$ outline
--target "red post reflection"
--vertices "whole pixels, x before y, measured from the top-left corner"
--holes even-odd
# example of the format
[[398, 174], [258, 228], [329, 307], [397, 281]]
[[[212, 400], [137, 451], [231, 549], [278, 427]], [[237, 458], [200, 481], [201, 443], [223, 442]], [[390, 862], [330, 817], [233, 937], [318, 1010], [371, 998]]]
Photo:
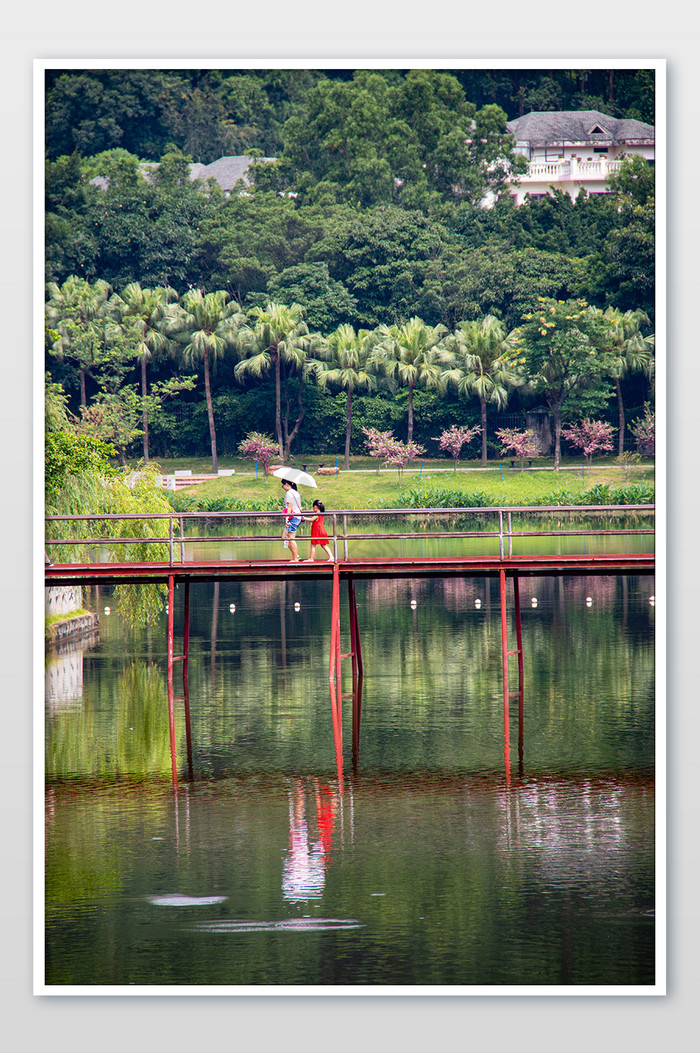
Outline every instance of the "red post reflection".
[[330, 783], [321, 783], [315, 778], [309, 787], [313, 792], [308, 794], [305, 780], [296, 776], [291, 781], [288, 793], [289, 805], [289, 833], [288, 852], [283, 864], [282, 890], [284, 898], [292, 902], [305, 902], [322, 897], [325, 885], [325, 871], [330, 867], [335, 822], [339, 806], [339, 791]]

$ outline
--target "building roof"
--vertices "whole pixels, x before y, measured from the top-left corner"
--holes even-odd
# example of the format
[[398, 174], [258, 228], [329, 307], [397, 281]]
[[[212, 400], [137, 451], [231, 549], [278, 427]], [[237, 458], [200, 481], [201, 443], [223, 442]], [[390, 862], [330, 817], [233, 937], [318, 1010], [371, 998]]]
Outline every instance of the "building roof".
[[[243, 179], [246, 184], [251, 184], [247, 174], [251, 163], [257, 159], [247, 155], [235, 155], [222, 157], [207, 165], [196, 163], [190, 165], [190, 178], [206, 180], [213, 177], [223, 190], [232, 190], [239, 179]], [[271, 161], [275, 158], [260, 158], [261, 161]]]
[[553, 144], [570, 143], [574, 144], [601, 143], [653, 143], [655, 138], [654, 126], [632, 119], [617, 119], [596, 110], [564, 111], [532, 112], [507, 123], [507, 128], [519, 143], [538, 144]]
[[[222, 157], [207, 165], [199, 163], [193, 163], [189, 165], [191, 180], [200, 179], [204, 181], [213, 178], [224, 191], [231, 191], [241, 178], [247, 186], [251, 181], [248, 175], [248, 170], [253, 160], [270, 161], [276, 160], [272, 158], [254, 158], [248, 155], [235, 155]], [[148, 178], [149, 174], [158, 167], [158, 162], [142, 162], [139, 166], [140, 171]], [[105, 189], [108, 184], [108, 178], [101, 176], [96, 176], [90, 182]]]

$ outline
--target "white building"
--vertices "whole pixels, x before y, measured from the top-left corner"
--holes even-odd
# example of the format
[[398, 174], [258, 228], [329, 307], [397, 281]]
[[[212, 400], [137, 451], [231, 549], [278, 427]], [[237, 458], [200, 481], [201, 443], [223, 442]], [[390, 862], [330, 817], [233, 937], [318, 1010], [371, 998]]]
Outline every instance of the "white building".
[[515, 150], [525, 156], [529, 163], [528, 172], [514, 179], [509, 189], [520, 205], [528, 194], [532, 197], [549, 195], [553, 189], [561, 190], [574, 199], [582, 188], [589, 194], [607, 193], [609, 175], [619, 170], [623, 156], [638, 154], [654, 165], [655, 131], [653, 126], [633, 119], [617, 119], [597, 111], [573, 111], [532, 112], [509, 122], [506, 127], [516, 138]]

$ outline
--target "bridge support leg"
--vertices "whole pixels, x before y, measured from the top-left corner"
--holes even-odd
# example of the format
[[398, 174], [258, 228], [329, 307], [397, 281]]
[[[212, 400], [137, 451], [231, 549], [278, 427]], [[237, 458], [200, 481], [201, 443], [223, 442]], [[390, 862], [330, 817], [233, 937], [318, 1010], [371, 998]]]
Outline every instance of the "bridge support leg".
[[352, 742], [353, 766], [356, 767], [359, 760], [359, 750], [361, 715], [363, 668], [354, 578], [350, 576], [348, 583], [352, 665]]
[[194, 772], [193, 763], [192, 741], [189, 699], [189, 682], [188, 677], [185, 673], [183, 676], [184, 713], [185, 717], [186, 744], [189, 780], [193, 779]]
[[520, 604], [519, 581], [517, 574], [513, 577], [515, 610], [518, 665], [518, 750], [520, 769], [522, 774], [524, 747], [524, 665], [522, 639], [521, 612]]
[[504, 749], [504, 758], [507, 781], [510, 779], [510, 736], [509, 713], [509, 688], [508, 665], [507, 632], [506, 583], [505, 569], [500, 569], [501, 638], [502, 644], [503, 686]]
[[500, 591], [501, 625], [502, 659], [503, 673], [503, 687], [504, 711], [507, 711], [509, 695], [507, 632], [506, 584], [506, 577], [504, 569], [500, 569]]
[[187, 680], [188, 674], [189, 645], [190, 625], [190, 583], [188, 579], [185, 583], [184, 610], [183, 654], [183, 680]]
[[343, 772], [342, 741], [342, 684], [340, 664], [341, 660], [340, 632], [339, 579], [337, 563], [333, 571], [331, 626], [329, 671], [329, 682], [336, 761], [339, 780], [342, 784]]
[[174, 575], [168, 575], [168, 612], [167, 635], [167, 687], [170, 739], [171, 762], [173, 784], [177, 786], [177, 771], [174, 711], [173, 674], [174, 655], [173, 657], [174, 617]]
[[363, 668], [361, 647], [355, 588], [355, 583], [352, 575], [348, 582], [351, 645], [353, 677], [363, 675]]

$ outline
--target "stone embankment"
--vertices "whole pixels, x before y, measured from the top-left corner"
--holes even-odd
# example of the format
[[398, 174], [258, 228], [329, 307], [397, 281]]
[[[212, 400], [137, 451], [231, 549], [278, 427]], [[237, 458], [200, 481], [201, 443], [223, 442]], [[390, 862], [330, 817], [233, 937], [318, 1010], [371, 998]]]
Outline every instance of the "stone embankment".
[[65, 640], [81, 638], [89, 634], [97, 632], [99, 628], [99, 616], [95, 613], [85, 612], [66, 617], [59, 621], [49, 623], [46, 628], [46, 647], [56, 647]]
[[78, 587], [53, 587], [45, 590], [45, 615], [46, 619], [45, 640], [47, 648], [54, 648], [65, 641], [81, 638], [99, 631], [99, 617], [97, 613], [88, 612], [82, 608], [82, 589]]

